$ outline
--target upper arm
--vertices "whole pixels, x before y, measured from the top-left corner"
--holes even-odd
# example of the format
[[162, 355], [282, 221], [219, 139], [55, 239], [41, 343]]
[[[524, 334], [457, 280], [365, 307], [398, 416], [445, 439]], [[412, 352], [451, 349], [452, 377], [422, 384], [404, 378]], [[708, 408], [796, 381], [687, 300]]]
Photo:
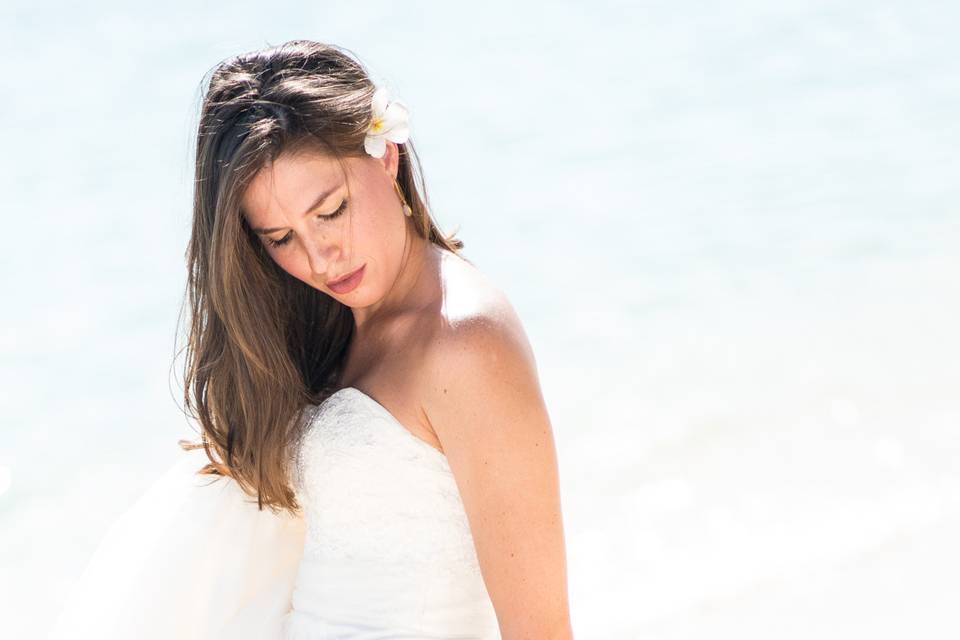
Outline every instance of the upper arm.
[[509, 303], [494, 313], [452, 324], [431, 350], [431, 371], [435, 372], [425, 406], [427, 416], [442, 445], [457, 484], [471, 528], [483, 578], [492, 601], [504, 639], [573, 637], [570, 629], [565, 550], [559, 490], [558, 464], [551, 424], [539, 384], [533, 352], [517, 317]]

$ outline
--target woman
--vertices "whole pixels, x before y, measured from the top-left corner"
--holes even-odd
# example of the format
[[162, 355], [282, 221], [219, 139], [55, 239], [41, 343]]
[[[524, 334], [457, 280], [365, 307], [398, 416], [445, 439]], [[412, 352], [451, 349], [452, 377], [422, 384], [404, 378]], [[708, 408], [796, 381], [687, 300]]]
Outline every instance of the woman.
[[[570, 638], [564, 543], [554, 440], [530, 345], [509, 300], [459, 253], [464, 243], [442, 234], [429, 212], [409, 136], [408, 109], [372, 82], [363, 65], [341, 47], [300, 40], [231, 58], [214, 69], [203, 103], [198, 133], [193, 227], [188, 252], [190, 324], [184, 400], [202, 429], [200, 444], [183, 443], [186, 457], [105, 538], [58, 628], [71, 638], [88, 628], [97, 637], [397, 638]], [[194, 473], [199, 452], [205, 452], [201, 476]]]

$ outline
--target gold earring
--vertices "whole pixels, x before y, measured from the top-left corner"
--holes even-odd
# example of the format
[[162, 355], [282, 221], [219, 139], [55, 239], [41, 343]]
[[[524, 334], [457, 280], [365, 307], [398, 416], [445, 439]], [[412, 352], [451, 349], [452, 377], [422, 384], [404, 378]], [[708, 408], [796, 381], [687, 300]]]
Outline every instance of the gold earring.
[[408, 217], [412, 217], [412, 210], [405, 198], [399, 185], [398, 181], [394, 180], [394, 186], [396, 191], [402, 203], [404, 215]]

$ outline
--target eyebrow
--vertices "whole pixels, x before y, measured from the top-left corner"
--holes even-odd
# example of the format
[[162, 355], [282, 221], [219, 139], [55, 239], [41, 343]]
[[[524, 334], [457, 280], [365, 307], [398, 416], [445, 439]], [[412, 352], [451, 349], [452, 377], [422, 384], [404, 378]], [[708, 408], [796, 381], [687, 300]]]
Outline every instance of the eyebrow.
[[[305, 216], [313, 211], [317, 208], [331, 195], [340, 187], [338, 185], [320, 194], [310, 206], [301, 215], [301, 217]], [[274, 228], [255, 228], [252, 230], [259, 234], [267, 234], [282, 230], [286, 227], [276, 227]]]

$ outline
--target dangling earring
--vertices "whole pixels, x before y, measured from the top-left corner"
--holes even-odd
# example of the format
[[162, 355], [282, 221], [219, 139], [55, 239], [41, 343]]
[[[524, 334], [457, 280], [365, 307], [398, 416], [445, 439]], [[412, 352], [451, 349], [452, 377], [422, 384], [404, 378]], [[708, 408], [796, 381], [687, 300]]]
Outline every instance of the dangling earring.
[[405, 198], [399, 185], [398, 181], [395, 180], [394, 183], [395, 189], [402, 203], [404, 215], [408, 217], [411, 217], [413, 213], [411, 208], [407, 202]]

